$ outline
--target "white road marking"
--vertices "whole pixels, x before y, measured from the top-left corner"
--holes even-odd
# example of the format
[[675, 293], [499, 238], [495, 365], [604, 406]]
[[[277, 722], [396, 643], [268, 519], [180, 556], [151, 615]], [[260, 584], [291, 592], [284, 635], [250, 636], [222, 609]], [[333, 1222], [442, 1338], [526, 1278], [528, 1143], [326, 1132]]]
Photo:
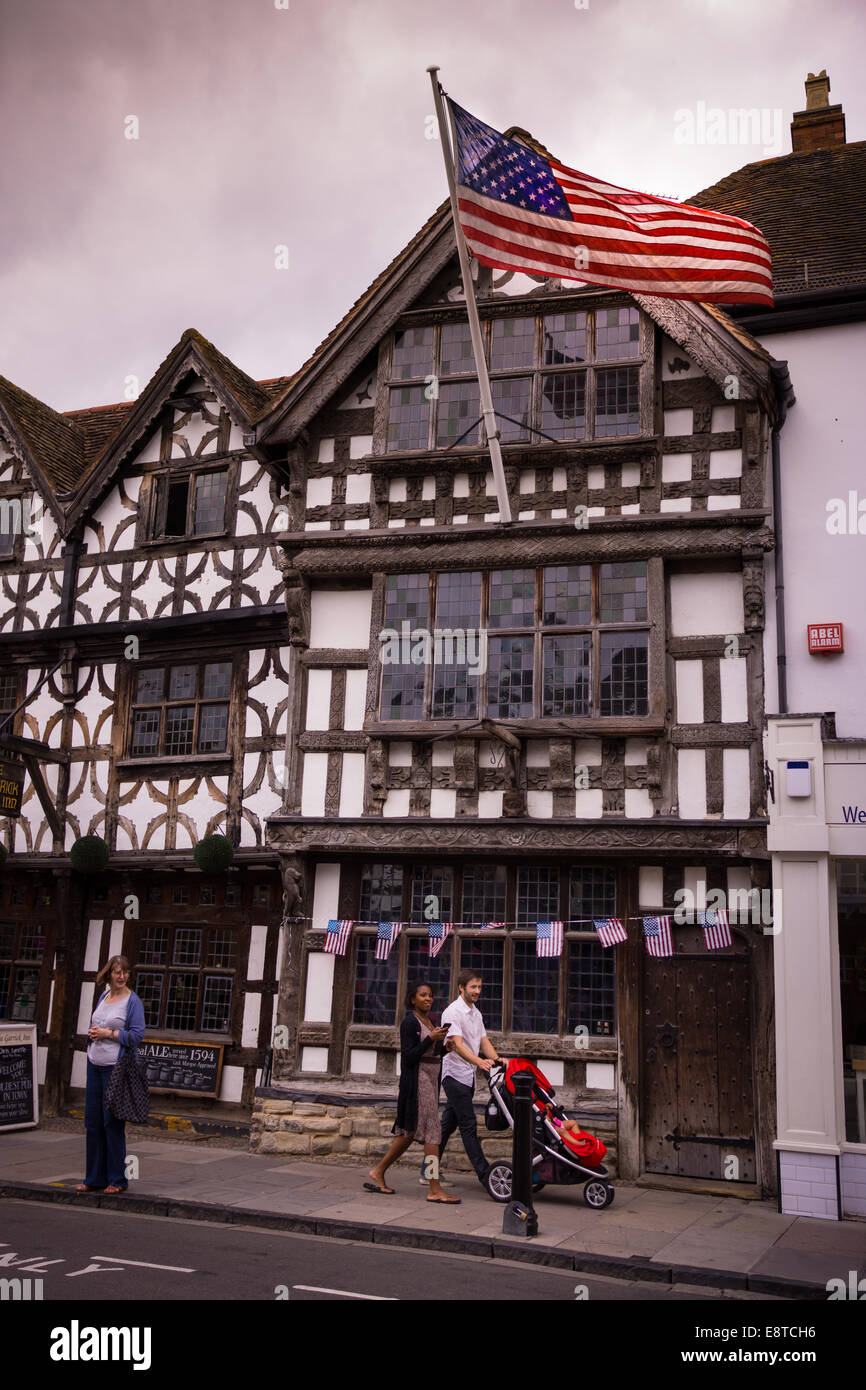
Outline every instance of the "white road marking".
[[190, 1273], [197, 1272], [195, 1269], [186, 1267], [179, 1267], [162, 1264], [125, 1259], [118, 1257], [110, 1257], [98, 1255], [92, 1255], [89, 1259], [98, 1260], [110, 1260], [115, 1264], [149, 1268], [154, 1269], [175, 1272]]
[[295, 1285], [292, 1289], [303, 1291], [317, 1292], [351, 1298], [358, 1299], [376, 1301], [399, 1301], [398, 1299], [387, 1296], [381, 1296], [364, 1294], [355, 1292], [315, 1286]]

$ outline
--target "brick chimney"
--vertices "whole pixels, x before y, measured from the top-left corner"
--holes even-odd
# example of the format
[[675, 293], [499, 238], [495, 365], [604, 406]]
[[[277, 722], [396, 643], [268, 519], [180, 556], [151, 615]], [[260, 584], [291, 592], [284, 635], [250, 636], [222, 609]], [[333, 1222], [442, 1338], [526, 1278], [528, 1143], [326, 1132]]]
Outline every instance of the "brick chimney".
[[846, 127], [842, 105], [829, 105], [830, 81], [824, 68], [817, 76], [810, 72], [805, 83], [806, 95], [806, 109], [795, 113], [791, 125], [792, 153], [803, 153], [821, 149], [830, 149], [846, 143]]

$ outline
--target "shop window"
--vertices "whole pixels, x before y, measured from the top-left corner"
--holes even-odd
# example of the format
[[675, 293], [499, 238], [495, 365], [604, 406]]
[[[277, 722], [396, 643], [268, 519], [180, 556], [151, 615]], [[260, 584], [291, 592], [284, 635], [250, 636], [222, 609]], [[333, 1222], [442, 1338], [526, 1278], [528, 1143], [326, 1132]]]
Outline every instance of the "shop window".
[[40, 924], [0, 923], [0, 1017], [15, 1022], [35, 1022], [41, 965], [45, 949], [44, 929]]
[[231, 929], [160, 925], [144, 927], [140, 932], [134, 987], [144, 1005], [147, 1028], [150, 1032], [162, 1028], [181, 1031], [225, 1033], [229, 1032], [237, 959], [237, 932]]
[[846, 1137], [849, 1142], [866, 1144], [866, 860], [848, 860], [837, 864], [837, 882], [842, 1043]]
[[[380, 717], [384, 720], [454, 719], [480, 717], [507, 719], [645, 716], [649, 709], [647, 565], [644, 561], [523, 569], [396, 575], [387, 579], [383, 623]], [[420, 639], [428, 633], [427, 648]]]
[[130, 757], [173, 757], [226, 752], [231, 691], [232, 662], [190, 663], [144, 668], [136, 672], [132, 694], [128, 753]]
[[[611, 308], [490, 318], [482, 326], [497, 421], [503, 444], [634, 436], [640, 433], [639, 403], [642, 373], [639, 311], [632, 305]], [[393, 338], [387, 447], [390, 452], [458, 446], [477, 446], [481, 442], [479, 389], [467, 322], [421, 325], [396, 331]], [[594, 412], [587, 414], [587, 403], [595, 400]]]

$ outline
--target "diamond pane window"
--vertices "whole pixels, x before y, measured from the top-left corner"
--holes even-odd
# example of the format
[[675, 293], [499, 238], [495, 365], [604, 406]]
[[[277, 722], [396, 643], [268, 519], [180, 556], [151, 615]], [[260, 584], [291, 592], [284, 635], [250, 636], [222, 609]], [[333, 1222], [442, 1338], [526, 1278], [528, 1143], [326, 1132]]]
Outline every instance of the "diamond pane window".
[[477, 443], [479, 438], [479, 423], [481, 414], [478, 381], [442, 383], [439, 388], [436, 441], [438, 447], [443, 447], [459, 441], [463, 444]]
[[533, 639], [529, 637], [508, 637], [489, 639], [488, 676], [488, 716], [495, 718], [527, 718], [533, 715]]
[[535, 360], [535, 317], [498, 319], [493, 320], [491, 347], [491, 369], [495, 371], [532, 366]]
[[544, 570], [543, 607], [543, 622], [545, 626], [561, 625], [566, 626], [580, 626], [589, 624], [591, 620], [591, 566], [553, 566]]
[[595, 434], [599, 437], [618, 436], [639, 433], [639, 373], [636, 367], [598, 370], [596, 374], [597, 394]]
[[395, 450], [427, 449], [429, 440], [430, 401], [426, 396], [424, 386], [391, 388], [389, 401], [388, 449]]
[[441, 359], [440, 370], [442, 376], [475, 373], [475, 364], [468, 321], [443, 324], [441, 332]]
[[639, 355], [639, 311], [631, 306], [608, 309], [600, 309], [596, 311], [596, 357], [600, 360], [635, 357]]
[[591, 714], [590, 639], [589, 635], [569, 635], [545, 638], [543, 642], [543, 699], [542, 712], [545, 717], [574, 717]]
[[198, 475], [195, 480], [193, 523], [193, 535], [211, 534], [223, 530], [225, 522], [225, 506], [228, 476], [227, 469]]
[[543, 366], [563, 366], [583, 363], [587, 356], [587, 313], [564, 313], [545, 316], [543, 320]]
[[647, 634], [643, 632], [602, 633], [600, 651], [600, 715], [645, 715], [648, 709], [648, 677]]
[[603, 564], [600, 569], [600, 621], [605, 622], [626, 622], [645, 621], [647, 617], [647, 591], [646, 562]]
[[395, 378], [404, 380], [426, 376], [434, 371], [434, 331], [431, 326], [406, 329], [395, 334], [392, 372]]

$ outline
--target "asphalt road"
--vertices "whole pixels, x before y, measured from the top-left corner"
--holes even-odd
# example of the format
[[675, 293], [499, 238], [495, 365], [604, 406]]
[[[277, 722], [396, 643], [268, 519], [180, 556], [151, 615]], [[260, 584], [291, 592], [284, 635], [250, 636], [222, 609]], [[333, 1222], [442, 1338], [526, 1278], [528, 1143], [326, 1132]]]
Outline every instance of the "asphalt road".
[[718, 1301], [718, 1293], [589, 1276], [511, 1262], [396, 1248], [242, 1227], [6, 1200], [0, 1206], [0, 1279], [42, 1280], [41, 1291], [32, 1282], [29, 1296], [47, 1301], [316, 1301], [422, 1300], [571, 1301]]

